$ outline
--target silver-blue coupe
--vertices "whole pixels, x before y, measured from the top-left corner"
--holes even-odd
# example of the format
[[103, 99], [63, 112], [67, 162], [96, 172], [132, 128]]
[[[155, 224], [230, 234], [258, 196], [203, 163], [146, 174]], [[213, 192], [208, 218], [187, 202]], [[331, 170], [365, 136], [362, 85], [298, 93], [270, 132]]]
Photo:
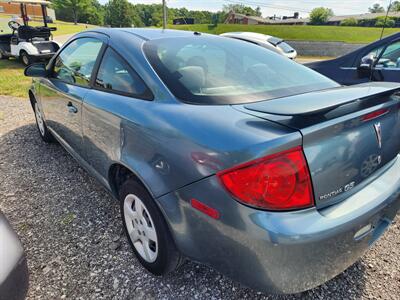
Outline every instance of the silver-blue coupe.
[[271, 293], [295, 293], [318, 286], [348, 268], [379, 238], [395, 217], [400, 205], [400, 85], [395, 83], [371, 83], [344, 87], [318, 73], [259, 46], [229, 38], [195, 32], [153, 29], [93, 29], [76, 35], [63, 46], [48, 64], [33, 64], [25, 70], [25, 74], [34, 78], [29, 94], [40, 135], [45, 142], [56, 140], [121, 203], [122, 220], [132, 249], [143, 266], [156, 275], [165, 274], [177, 268], [185, 257], [208, 265], [252, 288]]

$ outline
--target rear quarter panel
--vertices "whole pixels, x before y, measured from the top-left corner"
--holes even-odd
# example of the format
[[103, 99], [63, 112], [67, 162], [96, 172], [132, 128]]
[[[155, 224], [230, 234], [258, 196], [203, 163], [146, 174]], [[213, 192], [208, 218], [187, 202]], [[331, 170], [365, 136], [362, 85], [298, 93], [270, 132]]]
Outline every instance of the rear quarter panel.
[[229, 106], [199, 106], [183, 104], [178, 102], [163, 103], [159, 101], [148, 101], [92, 90], [85, 99], [83, 113], [83, 133], [86, 150], [86, 159], [102, 177], [107, 178], [110, 167], [115, 163], [120, 163], [135, 173], [149, 189], [153, 196], [157, 197], [237, 164], [301, 144], [301, 135], [274, 123], [244, 114], [233, 109]]

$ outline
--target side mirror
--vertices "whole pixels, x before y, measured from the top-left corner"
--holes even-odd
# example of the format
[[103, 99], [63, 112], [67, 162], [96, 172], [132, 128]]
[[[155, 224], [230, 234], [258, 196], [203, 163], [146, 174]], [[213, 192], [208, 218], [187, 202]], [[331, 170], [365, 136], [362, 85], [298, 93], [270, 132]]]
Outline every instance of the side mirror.
[[376, 62], [376, 58], [372, 58], [371, 56], [366, 56], [361, 59], [361, 63], [358, 67], [357, 69], [359, 77], [369, 77]]
[[48, 73], [48, 72], [44, 63], [35, 63], [37, 64], [33, 64], [25, 68], [24, 73], [25, 76], [30, 77], [47, 77]]

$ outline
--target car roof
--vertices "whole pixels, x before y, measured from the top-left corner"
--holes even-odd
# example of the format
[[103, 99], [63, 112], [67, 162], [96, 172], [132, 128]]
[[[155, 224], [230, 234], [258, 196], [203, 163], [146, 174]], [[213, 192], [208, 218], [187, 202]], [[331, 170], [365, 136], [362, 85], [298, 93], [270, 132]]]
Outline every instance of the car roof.
[[[188, 37], [192, 36], [199, 33], [191, 31], [178, 30], [164, 29], [166, 30], [161, 29], [151, 28], [95, 28], [88, 31], [102, 33], [110, 36], [131, 34], [144, 40], [151, 40], [165, 38]], [[200, 33], [203, 35], [210, 35], [208, 34]]]

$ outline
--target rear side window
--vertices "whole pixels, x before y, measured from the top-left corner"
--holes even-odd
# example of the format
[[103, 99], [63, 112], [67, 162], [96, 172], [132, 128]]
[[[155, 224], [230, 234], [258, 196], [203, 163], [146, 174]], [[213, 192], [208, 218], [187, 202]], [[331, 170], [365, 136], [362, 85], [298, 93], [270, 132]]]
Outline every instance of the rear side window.
[[121, 57], [112, 49], [108, 48], [105, 53], [100, 66], [95, 82], [95, 86], [100, 89], [120, 94], [132, 96], [150, 100], [152, 98], [151, 93], [143, 81]]
[[56, 59], [53, 71], [53, 77], [67, 83], [74, 84], [86, 87], [90, 86], [91, 75], [96, 61], [103, 44], [101, 41], [93, 38], [81, 38], [72, 42], [64, 48]]

